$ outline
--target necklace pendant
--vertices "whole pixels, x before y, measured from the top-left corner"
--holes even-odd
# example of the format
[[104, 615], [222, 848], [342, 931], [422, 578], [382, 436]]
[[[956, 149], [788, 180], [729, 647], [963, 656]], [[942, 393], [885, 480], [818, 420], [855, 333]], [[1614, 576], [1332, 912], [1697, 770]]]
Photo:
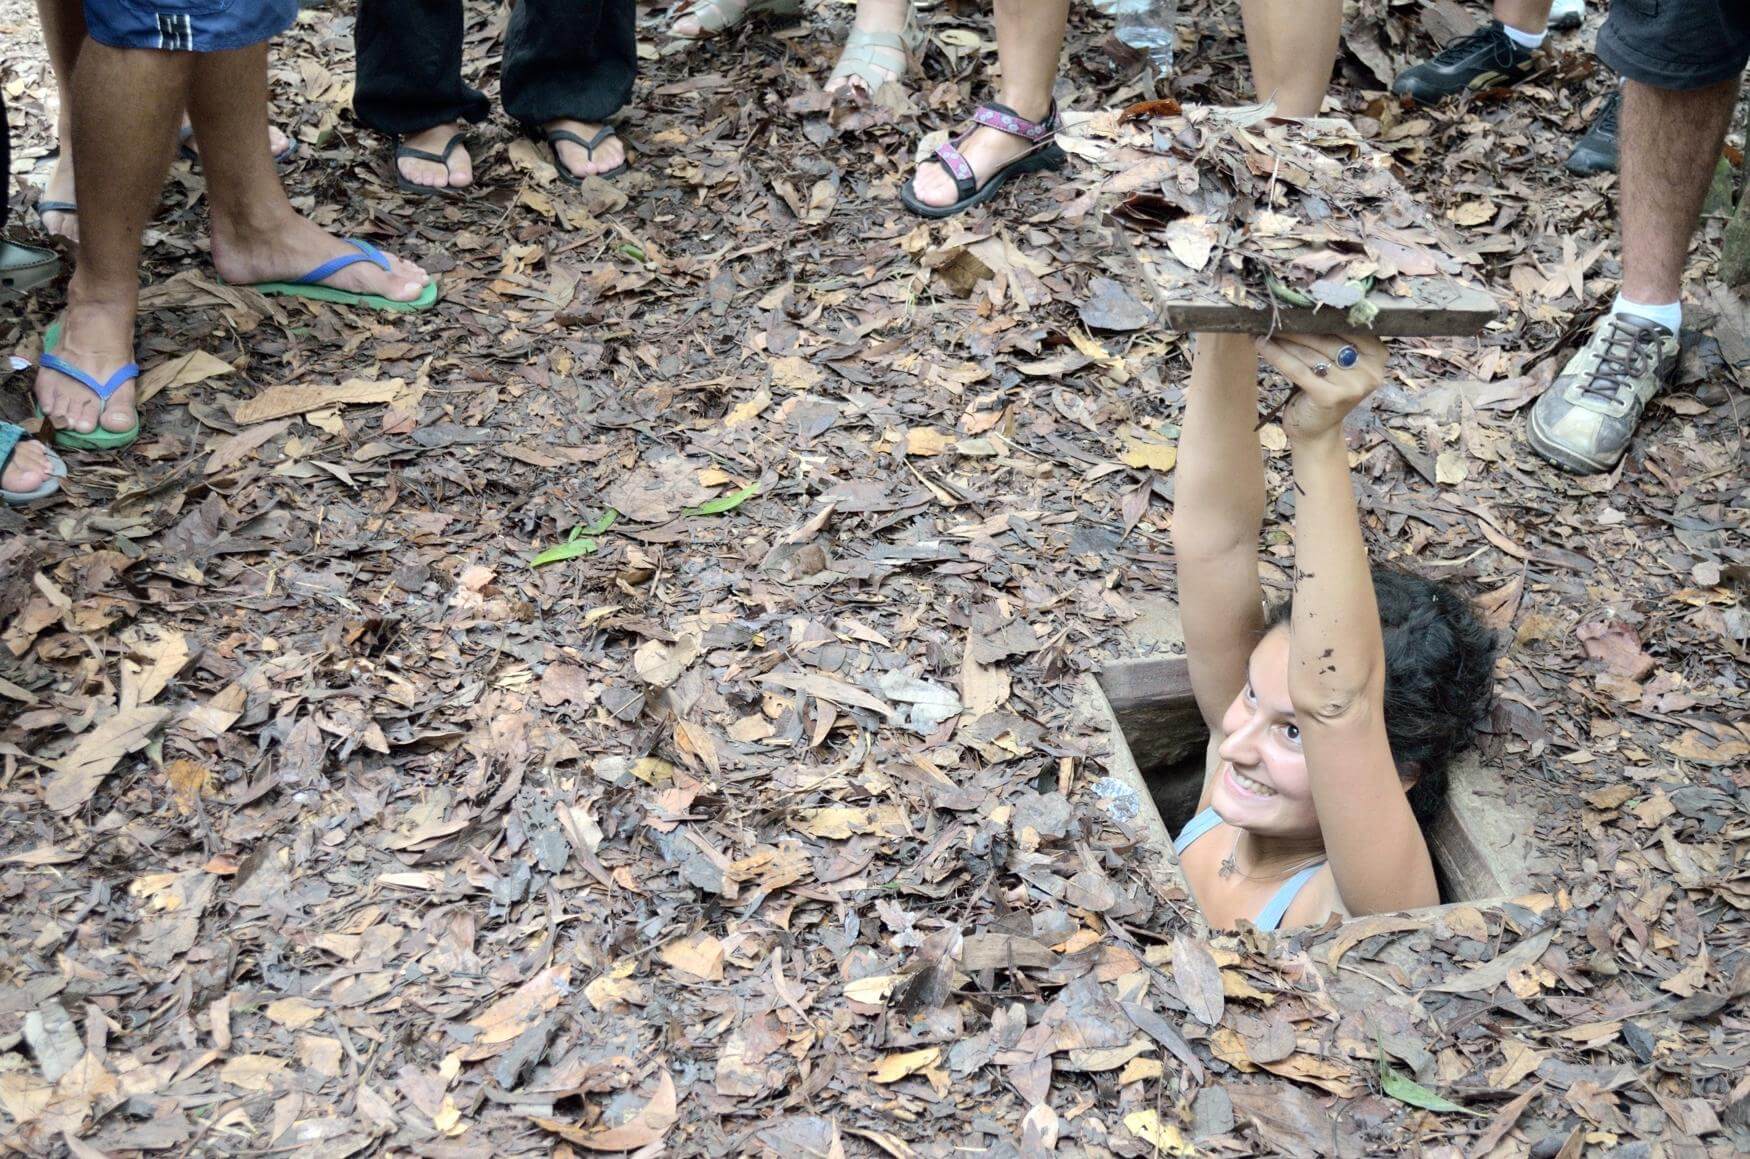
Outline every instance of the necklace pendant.
[[1237, 870], [1236, 860], [1234, 855], [1230, 853], [1227, 857], [1223, 859], [1219, 866], [1218, 873], [1218, 878], [1225, 879], [1231, 877]]

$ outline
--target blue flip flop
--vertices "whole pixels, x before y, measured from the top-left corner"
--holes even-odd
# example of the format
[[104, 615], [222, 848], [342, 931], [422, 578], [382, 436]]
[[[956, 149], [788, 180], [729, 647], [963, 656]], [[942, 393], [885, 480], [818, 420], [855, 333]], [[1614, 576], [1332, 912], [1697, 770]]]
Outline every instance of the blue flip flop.
[[368, 262], [386, 271], [392, 268], [389, 258], [369, 242], [347, 237], [346, 242], [359, 252], [331, 259], [294, 280], [251, 283], [247, 287], [266, 295], [281, 295], [351, 305], [361, 305], [383, 310], [402, 311], [424, 310], [436, 303], [438, 296], [437, 282], [429, 282], [417, 298], [406, 301], [393, 300], [379, 295], [344, 290], [319, 284], [336, 273], [359, 262]]
[[[100, 415], [116, 392], [129, 381], [140, 376], [139, 364], [131, 362], [118, 369], [106, 382], [99, 382], [95, 377], [52, 353], [59, 340], [61, 327], [58, 322], [49, 328], [44, 337], [44, 352], [39, 362], [42, 366], [73, 379], [94, 393], [100, 401]], [[90, 434], [56, 428], [53, 437], [54, 444], [62, 448], [81, 450], [116, 450], [130, 445], [139, 438], [141, 427], [138, 418], [129, 429], [118, 431], [105, 430], [100, 424]], [[33, 408], [39, 419], [44, 415], [33, 397]]]
[[[9, 491], [0, 486], [0, 501], [11, 506], [19, 506], [47, 498], [59, 490], [61, 480], [67, 477], [67, 469], [63, 460], [51, 450], [44, 449], [49, 461], [50, 474], [47, 480], [34, 490], [27, 492]], [[22, 428], [9, 422], [0, 421], [0, 474], [9, 464], [18, 445], [29, 436]]]

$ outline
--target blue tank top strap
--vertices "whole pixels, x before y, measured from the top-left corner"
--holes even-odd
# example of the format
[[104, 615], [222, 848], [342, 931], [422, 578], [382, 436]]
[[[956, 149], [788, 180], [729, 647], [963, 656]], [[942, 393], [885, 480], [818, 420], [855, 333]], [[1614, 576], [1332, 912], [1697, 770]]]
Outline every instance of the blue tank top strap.
[[1324, 866], [1324, 861], [1302, 869], [1284, 883], [1260, 913], [1254, 924], [1261, 931], [1275, 931], [1300, 891]]
[[1206, 808], [1194, 816], [1186, 825], [1174, 842], [1173, 846], [1175, 854], [1180, 854], [1193, 843], [1210, 830], [1221, 823], [1221, 819], [1213, 808]]

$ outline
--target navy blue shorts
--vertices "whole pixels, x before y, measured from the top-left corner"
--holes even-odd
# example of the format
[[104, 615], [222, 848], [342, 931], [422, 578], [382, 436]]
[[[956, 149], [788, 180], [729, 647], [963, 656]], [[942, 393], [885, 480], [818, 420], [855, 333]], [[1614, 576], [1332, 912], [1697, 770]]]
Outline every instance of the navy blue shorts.
[[290, 26], [298, 12], [298, 0], [83, 0], [88, 32], [96, 42], [115, 48], [209, 53], [237, 49], [262, 43]]
[[1742, 0], [1611, 0], [1606, 21], [1596, 38], [1595, 55], [1617, 74], [1655, 88], [1682, 91], [1706, 88], [1740, 76], [1750, 60], [1750, 4]]

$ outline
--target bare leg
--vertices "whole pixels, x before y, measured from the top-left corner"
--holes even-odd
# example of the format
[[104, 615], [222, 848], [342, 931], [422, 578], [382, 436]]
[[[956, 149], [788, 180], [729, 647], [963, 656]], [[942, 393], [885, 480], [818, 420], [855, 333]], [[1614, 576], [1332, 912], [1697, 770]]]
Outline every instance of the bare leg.
[[1662, 90], [1632, 81], [1625, 82], [1621, 118], [1621, 222], [1623, 275], [1620, 292], [1635, 302], [1657, 305], [1678, 301], [1689, 242], [1695, 228], [1739, 90], [1738, 77], [1694, 92]]
[[1493, 18], [1509, 27], [1531, 35], [1544, 32], [1547, 28], [1552, 0], [1495, 0], [1493, 7]]
[[[270, 124], [268, 128], [268, 147], [270, 157], [278, 158], [290, 147], [290, 140], [284, 131], [277, 126]], [[185, 112], [183, 119], [183, 127], [191, 129], [191, 134], [188, 138], [187, 144], [198, 156], [199, 152], [198, 140], [193, 136], [190, 120]]]
[[[215, 268], [228, 282], [245, 283], [296, 278], [332, 258], [358, 252], [297, 213], [288, 201], [270, 156], [259, 146], [267, 131], [266, 45], [201, 55], [193, 68], [189, 104], [193, 122], [208, 148], [203, 158], [212, 219], [212, 251]], [[324, 282], [327, 286], [405, 301], [418, 297], [429, 279], [423, 270], [401, 259], [392, 259], [389, 271], [364, 261], [345, 268]]]
[[[42, 196], [42, 200], [71, 204], [75, 200], [71, 121], [73, 102], [72, 88], [79, 51], [87, 35], [81, 0], [38, 0], [39, 17], [43, 28], [45, 44], [58, 89], [59, 107], [57, 139], [62, 146]], [[78, 218], [73, 213], [57, 212], [44, 213], [44, 225], [49, 232], [75, 242], [79, 240]]]
[[[83, 224], [80, 253], [70, 284], [58, 355], [101, 381], [132, 360], [142, 232], [157, 203], [174, 147], [175, 129], [195, 59], [194, 54], [116, 49], [87, 40], [80, 53], [74, 79], [73, 154], [96, 168], [81, 166], [81, 172], [101, 172], [101, 180], [79, 182], [77, 191]], [[90, 434], [99, 424], [100, 403], [91, 391], [64, 375], [43, 368], [36, 378], [37, 403], [58, 427]], [[100, 412], [103, 429], [123, 431], [134, 424], [134, 385], [128, 384]]]
[[1297, 0], [1291, 4], [1275, 0], [1239, 0], [1257, 97], [1261, 101], [1274, 100], [1279, 115], [1297, 117], [1317, 115], [1332, 77], [1341, 30], [1342, 0]]
[[[1040, 122], [1049, 114], [1068, 16], [1069, 0], [995, 0], [995, 18], [1001, 79], [997, 100], [1027, 119]], [[970, 134], [961, 151], [981, 184], [991, 173], [1032, 148], [1028, 141], [982, 126]], [[942, 165], [932, 162], [921, 165], [913, 179], [914, 196], [928, 205], [951, 205], [958, 196], [953, 178]]]

